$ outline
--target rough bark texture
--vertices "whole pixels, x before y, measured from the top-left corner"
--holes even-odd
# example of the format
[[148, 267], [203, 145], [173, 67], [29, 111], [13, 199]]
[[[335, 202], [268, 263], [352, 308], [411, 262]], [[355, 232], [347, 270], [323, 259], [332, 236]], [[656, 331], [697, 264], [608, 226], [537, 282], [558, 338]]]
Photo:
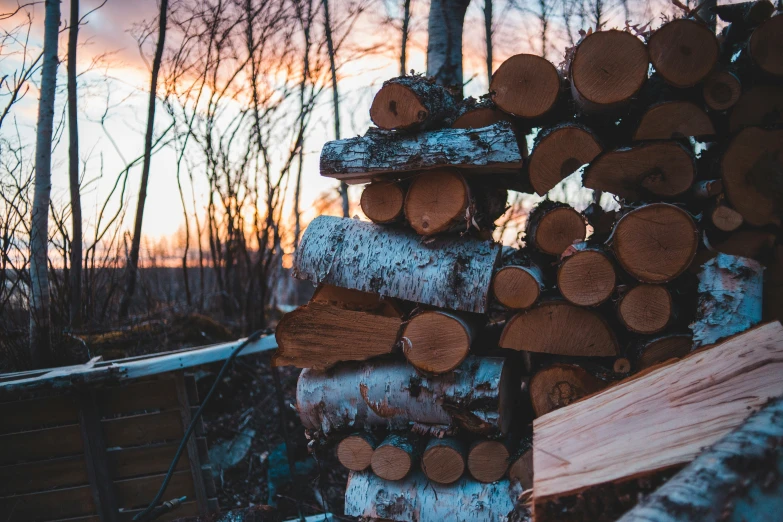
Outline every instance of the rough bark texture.
[[387, 130], [417, 130], [437, 127], [454, 112], [456, 103], [454, 99], [444, 87], [435, 83], [435, 79], [413, 75], [411, 76], [402, 76], [385, 81], [382, 87], [374, 98], [370, 111], [371, 120], [380, 128]]
[[500, 246], [492, 243], [463, 238], [439, 238], [424, 244], [418, 235], [411, 231], [385, 228], [358, 220], [321, 216], [311, 222], [304, 234], [294, 260], [294, 276], [318, 284], [324, 283], [397, 298], [443, 308], [480, 313], [486, 312], [492, 275], [501, 251]]
[[323, 148], [320, 160], [321, 175], [352, 183], [364, 183], [376, 179], [402, 176], [424, 170], [448, 166], [456, 167], [468, 173], [487, 175], [519, 172], [523, 161], [514, 131], [509, 122], [502, 122], [480, 129], [446, 129], [421, 133], [414, 136], [371, 129], [365, 136], [329, 142]]
[[693, 333], [694, 347], [712, 344], [722, 339], [744, 331], [759, 323], [762, 318], [763, 286], [763, 267], [756, 261], [748, 258], [732, 256], [720, 253], [716, 257], [704, 264], [699, 276], [699, 300], [696, 320], [690, 327]]
[[437, 432], [459, 426], [470, 431], [488, 434], [507, 431], [512, 415], [505, 395], [511, 392], [512, 385], [505, 382], [508, 378], [504, 373], [505, 359], [469, 357], [457, 371], [435, 377], [421, 377], [408, 363], [393, 361], [379, 361], [372, 363], [342, 365], [327, 371], [305, 369], [300, 375], [297, 387], [297, 406], [304, 428], [318, 431], [327, 436], [334, 432], [362, 427], [383, 426], [392, 429], [405, 429], [412, 423], [415, 430]]
[[466, 11], [470, 0], [431, 0], [428, 21], [427, 70], [427, 76], [434, 77], [438, 83], [450, 89], [460, 100], [462, 97], [463, 74], [462, 55], [463, 26]]
[[[509, 116], [502, 112], [491, 99], [487, 97], [482, 97], [479, 101], [472, 97], [468, 97], [457, 104], [455, 112], [449, 120], [449, 126], [453, 128], [474, 129], [485, 127], [503, 121], [512, 122]], [[523, 138], [520, 148], [522, 154], [526, 156], [527, 152], [525, 140]]]
[[727, 522], [777, 520], [783, 510], [783, 398], [777, 398], [766, 405], [737, 428], [701, 454], [690, 464], [653, 493], [642, 500], [639, 505], [619, 519], [619, 522]]
[[465, 477], [450, 485], [440, 485], [432, 483], [421, 473], [415, 473], [403, 481], [391, 482], [384, 481], [367, 472], [349, 474], [345, 500], [345, 515], [408, 522], [448, 521], [452, 522], [506, 522], [518, 496], [522, 491], [520, 486], [505, 480], [489, 484], [483, 484], [469, 479]]

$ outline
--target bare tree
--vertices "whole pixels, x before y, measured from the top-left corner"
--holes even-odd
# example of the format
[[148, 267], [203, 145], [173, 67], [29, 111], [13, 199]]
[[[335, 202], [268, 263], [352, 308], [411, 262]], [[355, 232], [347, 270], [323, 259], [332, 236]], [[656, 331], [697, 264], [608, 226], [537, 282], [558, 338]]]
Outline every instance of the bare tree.
[[435, 78], [437, 82], [453, 90], [458, 97], [462, 97], [463, 78], [462, 51], [463, 25], [466, 11], [470, 0], [431, 0], [428, 22], [427, 75]]
[[407, 72], [407, 46], [409, 35], [411, 4], [411, 0], [403, 0], [403, 13], [402, 18], [401, 39], [400, 62], [400, 75], [405, 75]]
[[81, 304], [82, 256], [82, 217], [80, 191], [78, 127], [76, 62], [79, 22], [79, 0], [70, 0], [70, 20], [67, 63], [68, 91], [69, 158], [69, 184], [71, 203], [71, 210], [72, 232], [70, 254], [70, 279], [69, 283], [70, 323], [72, 327], [80, 327], [82, 320]]
[[487, 78], [488, 86], [492, 83], [491, 82], [493, 70], [493, 44], [492, 40], [493, 28], [493, 0], [484, 0], [484, 18], [485, 26], [486, 56]]

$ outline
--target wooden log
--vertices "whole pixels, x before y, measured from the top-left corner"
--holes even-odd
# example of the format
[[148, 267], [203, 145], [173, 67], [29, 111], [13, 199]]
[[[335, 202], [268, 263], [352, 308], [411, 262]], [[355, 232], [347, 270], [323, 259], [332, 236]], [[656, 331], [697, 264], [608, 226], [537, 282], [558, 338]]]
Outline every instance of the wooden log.
[[458, 168], [466, 173], [486, 176], [502, 174], [518, 174], [523, 164], [524, 157], [520, 151], [514, 131], [510, 123], [501, 122], [481, 129], [445, 129], [421, 133], [413, 136], [401, 133], [370, 129], [366, 136], [327, 142], [323, 147], [320, 160], [320, 171], [322, 176], [338, 179], [350, 184], [361, 183], [387, 178], [395, 179], [415, 172], [448, 166]]
[[[553, 520], [544, 516], [547, 506], [571, 495], [586, 494], [586, 488], [607, 484], [611, 486], [631, 478], [647, 478], [663, 470], [692, 461], [705, 447], [711, 445], [743, 422], [753, 409], [762, 405], [771, 397], [783, 394], [783, 381], [779, 378], [783, 367], [783, 327], [780, 323], [769, 323], [737, 336], [707, 350], [700, 350], [677, 362], [662, 366], [621, 382], [575, 404], [552, 412], [534, 421], [534, 499], [536, 520]], [[562, 519], [574, 519], [561, 510]]]
[[556, 103], [561, 89], [561, 78], [555, 66], [547, 60], [539, 56], [528, 54], [517, 54], [504, 61], [492, 76], [489, 89], [492, 99], [501, 110], [514, 116], [533, 119], [542, 116], [551, 110]]
[[376, 223], [381, 224], [394, 223], [403, 217], [403, 208], [405, 197], [405, 190], [400, 182], [387, 180], [385, 181], [378, 181], [368, 184], [362, 192], [360, 203], [361, 208], [366, 217]]
[[773, 232], [766, 230], [743, 228], [729, 234], [727, 238], [713, 241], [705, 234], [705, 244], [708, 248], [698, 252], [689, 270], [692, 274], [699, 274], [702, 265], [712, 259], [720, 253], [760, 260], [766, 259], [773, 249], [777, 238]]
[[343, 466], [352, 471], [362, 471], [368, 468], [371, 464], [373, 453], [378, 444], [375, 439], [371, 434], [364, 432], [358, 432], [347, 437], [341, 440], [337, 447], [337, 457], [339, 461]]
[[647, 77], [649, 59], [647, 49], [640, 39], [627, 32], [615, 30], [593, 32], [583, 38], [574, 51], [570, 65], [569, 74], [572, 96], [581, 110], [590, 113], [602, 112], [623, 106], [640, 90]]
[[322, 283], [369, 292], [447, 309], [484, 313], [487, 307], [492, 276], [501, 251], [500, 246], [492, 243], [465, 238], [437, 238], [425, 244], [414, 231], [387, 228], [356, 220], [321, 216], [312, 221], [304, 233], [294, 260], [294, 276], [318, 284]]
[[694, 183], [696, 176], [696, 164], [692, 152], [679, 142], [669, 141], [661, 141], [636, 145], [606, 152], [596, 158], [584, 172], [583, 183], [585, 187], [611, 193], [628, 200], [638, 200], [650, 195], [660, 198], [673, 198], [687, 192]]
[[527, 309], [537, 302], [545, 287], [543, 273], [539, 267], [531, 263], [530, 266], [524, 266], [514, 265], [506, 266], [497, 271], [493, 278], [492, 291], [495, 298], [500, 304], [510, 309]]
[[676, 333], [635, 341], [629, 349], [630, 354], [633, 359], [636, 370], [640, 371], [646, 369], [673, 358], [682, 358], [691, 352], [693, 347], [693, 339], [691, 334]]
[[417, 130], [436, 127], [454, 111], [456, 103], [451, 94], [443, 87], [435, 82], [434, 78], [427, 78], [422, 76], [413, 75], [398, 77], [385, 81], [373, 100], [370, 110], [370, 116], [374, 124], [384, 130]]
[[699, 240], [699, 234], [693, 219], [687, 212], [676, 206], [664, 203], [656, 203], [637, 208], [624, 215], [617, 223], [611, 239], [613, 251], [618, 262], [627, 272], [642, 282], [653, 283], [662, 283], [671, 281], [686, 270], [694, 258]]
[[530, 183], [537, 194], [544, 196], [559, 183], [582, 166], [591, 162], [603, 150], [595, 134], [585, 127], [574, 124], [564, 124], [555, 127], [543, 130], [539, 133], [532, 151], [528, 167], [528, 174]]
[[415, 367], [425, 373], [436, 375], [451, 371], [460, 366], [468, 355], [474, 338], [474, 330], [470, 323], [457, 315], [441, 311], [424, 311], [414, 316], [405, 324], [402, 335], [403, 352], [408, 361]]
[[705, 79], [712, 70], [717, 62], [719, 54], [719, 44], [714, 32], [704, 23], [686, 18], [679, 18], [666, 23], [652, 34], [648, 40], [647, 47], [650, 56], [650, 60], [656, 71], [667, 83], [675, 87], [682, 88], [692, 87]]
[[418, 459], [420, 452], [420, 443], [417, 437], [410, 433], [398, 434], [393, 432], [382, 441], [373, 452], [371, 460], [371, 467], [374, 474], [385, 480], [392, 481], [401, 480], [410, 473]]
[[508, 404], [514, 385], [508, 382], [513, 377], [504, 373], [505, 359], [469, 357], [457, 371], [434, 377], [423, 377], [417, 374], [414, 368], [403, 361], [378, 360], [372, 363], [342, 365], [326, 371], [305, 369], [300, 375], [297, 387], [297, 408], [304, 427], [310, 430], [317, 430], [328, 437], [333, 433], [358, 427], [386, 427], [390, 429], [406, 429], [411, 424], [423, 431], [444, 430], [458, 426], [472, 432], [489, 434], [507, 432], [514, 413]]
[[708, 217], [712, 225], [718, 230], [722, 232], [733, 232], [743, 225], [744, 220], [743, 217], [740, 213], [728, 206], [722, 203], [718, 203], [710, 208], [708, 211]]
[[664, 285], [641, 284], [634, 287], [623, 294], [617, 304], [617, 314], [623, 325], [631, 332], [648, 335], [658, 333], [666, 329], [674, 319], [674, 310], [675, 306], [671, 294]]
[[713, 344], [718, 341], [744, 331], [761, 322], [762, 317], [763, 287], [763, 267], [756, 261], [748, 258], [720, 254], [704, 264], [699, 276], [699, 299], [695, 322], [690, 325], [695, 347]]
[[[504, 121], [513, 123], [512, 119], [505, 113], [497, 108], [496, 104], [490, 99], [489, 95], [485, 95], [479, 100], [469, 97], [459, 102], [450, 123], [451, 128], [468, 129], [476, 129], [486, 127]], [[520, 150], [525, 157], [527, 153], [526, 143], [520, 143]]]
[[421, 467], [423, 472], [429, 479], [439, 484], [451, 484], [462, 478], [466, 465], [466, 448], [461, 440], [451, 437], [431, 438], [422, 454]]
[[712, 122], [703, 109], [693, 103], [685, 101], [669, 101], [650, 106], [643, 115], [633, 137], [633, 141], [652, 140], [663, 140], [693, 137], [700, 138], [709, 138], [715, 134], [715, 129]]
[[502, 333], [499, 343], [499, 347], [532, 352], [572, 356], [616, 356], [618, 352], [618, 345], [613, 331], [602, 317], [595, 311], [575, 306], [563, 301], [554, 300], [541, 302], [530, 310], [518, 313], [508, 321]]
[[581, 366], [573, 364], [556, 363], [536, 372], [530, 380], [530, 396], [536, 418], [577, 401], [608, 386], [608, 382], [597, 377]]
[[528, 216], [525, 238], [527, 245], [545, 254], [559, 256], [573, 243], [583, 241], [587, 232], [585, 220], [581, 215], [569, 205], [548, 200], [545, 200], [537, 205]]
[[709, 109], [716, 111], [726, 111], [735, 105], [739, 99], [742, 93], [742, 85], [740, 79], [734, 72], [724, 69], [719, 69], [712, 72], [706, 79], [702, 89], [702, 93], [705, 103]]
[[776, 398], [752, 415], [741, 425], [699, 455], [695, 460], [653, 493], [643, 498], [637, 506], [620, 518], [618, 522], [668, 522], [674, 520], [685, 522], [736, 522], [754, 520], [772, 520], [779, 518], [783, 505], [783, 446], [780, 442], [783, 438], [783, 398]]
[[761, 23], [752, 33], [748, 46], [749, 53], [755, 65], [766, 73], [776, 77], [783, 77], [783, 17], [779, 14]]
[[470, 223], [466, 222], [467, 211], [471, 201], [470, 189], [464, 177], [455, 169], [439, 169], [424, 173], [415, 178], [409, 188], [405, 199], [404, 208], [406, 219], [414, 230], [421, 235], [433, 235], [459, 227], [466, 231]]
[[783, 123], [783, 87], [771, 85], [757, 85], [743, 93], [731, 111], [729, 119], [729, 127], [732, 134], [745, 127], [756, 126], [771, 126]]
[[450, 485], [432, 484], [423, 473], [414, 473], [402, 481], [388, 482], [378, 478], [369, 472], [349, 474], [345, 500], [345, 514], [350, 516], [406, 522], [415, 521], [431, 521], [438, 520], [460, 522], [505, 522], [509, 520], [508, 515], [514, 508], [514, 502], [521, 491], [520, 487], [505, 480], [489, 484], [480, 483], [465, 477]]
[[562, 296], [571, 303], [580, 306], [598, 306], [607, 300], [614, 291], [616, 284], [616, 275], [613, 263], [605, 251], [583, 242], [573, 245], [564, 253], [557, 272], [557, 286]]
[[707, 180], [695, 183], [693, 186], [692, 193], [695, 198], [700, 199], [711, 199], [718, 196], [723, 193], [723, 185], [722, 180], [719, 179], [715, 180]]
[[325, 284], [318, 287], [311, 298], [311, 303], [327, 305], [345, 310], [358, 311], [379, 315], [386, 317], [398, 318], [403, 316], [398, 302], [388, 298], [383, 298], [377, 294]]
[[780, 225], [783, 214], [783, 187], [780, 183], [781, 172], [783, 172], [783, 130], [768, 130], [753, 127], [744, 129], [734, 136], [727, 148], [722, 159], [721, 166], [723, 184], [728, 201], [743, 217], [745, 221], [754, 226], [761, 226], [769, 224]]
[[509, 479], [513, 481], [518, 481], [525, 490], [531, 489], [533, 484], [534, 469], [533, 465], [532, 436], [527, 436], [522, 439], [516, 452], [512, 457], [508, 473]]
[[506, 474], [509, 464], [510, 453], [506, 445], [502, 442], [494, 440], [481, 440], [472, 444], [468, 453], [467, 464], [468, 469], [472, 477], [479, 482], [488, 483], [495, 482], [503, 478]]

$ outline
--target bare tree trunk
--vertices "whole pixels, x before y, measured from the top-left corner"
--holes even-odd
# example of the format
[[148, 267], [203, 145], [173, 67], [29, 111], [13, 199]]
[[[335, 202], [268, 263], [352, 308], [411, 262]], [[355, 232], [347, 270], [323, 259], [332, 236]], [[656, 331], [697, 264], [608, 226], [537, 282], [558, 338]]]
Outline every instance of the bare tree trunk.
[[403, 76], [406, 74], [407, 70], [406, 64], [407, 60], [407, 43], [409, 34], [410, 12], [410, 8], [411, 0], [404, 0], [403, 7], [402, 32], [400, 62], [400, 75]]
[[303, 163], [304, 136], [305, 130], [305, 120], [307, 109], [305, 105], [305, 94], [307, 85], [307, 81], [310, 73], [309, 52], [311, 43], [310, 38], [310, 31], [312, 19], [312, 1], [308, 0], [306, 6], [306, 12], [298, 12], [304, 35], [305, 42], [303, 57], [303, 67], [302, 80], [300, 86], [300, 106], [298, 144], [298, 168], [295, 186], [294, 201], [294, 216], [295, 222], [293, 243], [294, 251], [298, 246], [299, 240], [301, 233], [300, 198]]
[[432, 0], [430, 7], [428, 22], [427, 75], [435, 78], [438, 83], [452, 89], [458, 98], [462, 97], [463, 74], [462, 61], [462, 43], [464, 18], [470, 0]]
[[82, 322], [81, 305], [82, 253], [82, 219], [80, 195], [77, 97], [76, 55], [78, 39], [79, 17], [79, 0], [71, 0], [70, 9], [70, 20], [67, 67], [68, 85], [69, 150], [69, 168], [72, 226], [72, 235], [70, 257], [71, 268], [69, 285], [70, 295], [70, 327], [80, 327]]
[[40, 98], [38, 111], [34, 195], [31, 219], [30, 248], [30, 275], [31, 283], [30, 306], [30, 353], [33, 365], [37, 367], [51, 366], [53, 358], [50, 333], [50, 300], [48, 280], [48, 216], [51, 188], [51, 156], [57, 67], [59, 63], [58, 56], [58, 34], [60, 14], [59, 0], [45, 0], [44, 43]]
[[492, 39], [493, 7], [493, 0], [485, 0], [484, 5], [485, 36], [486, 44], [486, 61], [488, 86], [491, 84], [493, 68], [493, 46]]
[[120, 305], [119, 316], [122, 320], [127, 317], [131, 300], [135, 290], [144, 209], [151, 162], [151, 154], [155, 112], [157, 86], [163, 51], [165, 44], [167, 17], [168, 0], [161, 0], [158, 37], [152, 69], [148, 105], [148, 113], [145, 140], [141, 182], [137, 205], [130, 257], [126, 268], [127, 276], [125, 292]]

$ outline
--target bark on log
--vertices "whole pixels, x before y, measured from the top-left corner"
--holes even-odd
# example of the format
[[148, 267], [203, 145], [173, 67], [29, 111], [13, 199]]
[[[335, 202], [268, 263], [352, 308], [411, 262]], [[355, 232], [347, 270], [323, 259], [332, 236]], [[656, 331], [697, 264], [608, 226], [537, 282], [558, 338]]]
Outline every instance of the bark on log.
[[402, 361], [379, 361], [372, 363], [341, 365], [326, 371], [305, 369], [300, 375], [297, 387], [297, 408], [304, 427], [310, 430], [319, 430], [325, 437], [335, 432], [364, 427], [386, 427], [390, 429], [406, 429], [413, 423], [416, 430], [436, 432], [457, 427], [481, 434], [504, 433], [508, 430], [513, 414], [509, 400], [515, 386], [507, 381], [513, 378], [504, 371], [505, 360], [500, 358], [485, 358], [469, 357], [457, 371], [435, 377], [423, 377], [417, 374], [414, 368]]
[[617, 314], [623, 325], [631, 332], [648, 335], [658, 333], [668, 328], [674, 318], [675, 304], [670, 293], [665, 286], [646, 284], [641, 284], [627, 291], [620, 299], [617, 304]]
[[487, 483], [496, 482], [505, 476], [509, 465], [510, 452], [507, 447], [503, 442], [491, 440], [478, 441], [471, 445], [468, 453], [467, 464], [468, 469], [472, 477], [479, 482]]
[[352, 184], [387, 178], [395, 179], [419, 171], [449, 166], [461, 169], [465, 173], [486, 176], [502, 174], [518, 174], [522, 166], [524, 157], [520, 151], [514, 131], [509, 122], [502, 122], [479, 129], [446, 129], [421, 133], [413, 136], [392, 132], [370, 129], [366, 136], [328, 142], [323, 147], [320, 160], [320, 175], [337, 179]]
[[698, 199], [711, 199], [723, 193], [723, 185], [722, 180], [718, 179], [719, 180], [708, 180], [699, 182], [694, 184], [692, 192], [694, 197]]
[[423, 243], [420, 237], [412, 231], [385, 228], [358, 220], [321, 216], [311, 222], [304, 234], [294, 259], [294, 276], [318, 284], [322, 283], [365, 291], [447, 309], [484, 313], [487, 307], [492, 276], [501, 251], [500, 246], [492, 243], [465, 238], [437, 238], [428, 243]]
[[572, 356], [616, 356], [618, 352], [618, 345], [613, 331], [602, 317], [595, 311], [575, 306], [562, 301], [544, 301], [530, 310], [518, 313], [508, 321], [502, 333], [499, 343], [499, 347], [532, 352]]
[[719, 52], [719, 44], [714, 32], [705, 24], [692, 19], [683, 18], [670, 21], [655, 31], [649, 39], [647, 46], [651, 61], [657, 72], [666, 82], [675, 87], [682, 88], [692, 87], [703, 80], [713, 69], [718, 60]]
[[574, 52], [570, 65], [569, 73], [572, 96], [582, 111], [591, 113], [608, 111], [625, 105], [641, 88], [647, 77], [649, 59], [647, 49], [640, 39], [627, 32], [615, 30], [593, 32], [580, 42]]
[[351, 516], [407, 522], [424, 522], [437, 520], [459, 522], [508, 522], [508, 515], [514, 508], [514, 504], [522, 488], [505, 480], [485, 485], [465, 477], [450, 485], [433, 484], [421, 473], [414, 473], [405, 480], [394, 482], [384, 481], [367, 472], [350, 474], [346, 491], [345, 504], [345, 514]]
[[539, 267], [532, 263], [528, 266], [511, 265], [503, 267], [495, 274], [492, 284], [492, 291], [495, 298], [500, 304], [510, 309], [527, 309], [537, 302], [545, 287], [543, 273]]
[[656, 203], [637, 208], [623, 216], [617, 223], [610, 239], [616, 259], [627, 272], [642, 282], [653, 283], [669, 282], [681, 274], [688, 268], [695, 256], [699, 240], [699, 234], [693, 219], [687, 212], [676, 206], [664, 203]]
[[776, 77], [783, 77], [783, 15], [779, 14], [772, 17], [759, 25], [753, 32], [750, 38], [748, 49], [751, 57], [756, 66], [766, 73]]
[[509, 468], [508, 475], [510, 480], [519, 482], [522, 487], [526, 490], [532, 489], [533, 483], [534, 472], [533, 463], [532, 436], [528, 436], [523, 438], [515, 454], [512, 458], [512, 462]]
[[551, 110], [556, 103], [561, 89], [561, 77], [553, 64], [544, 58], [529, 54], [519, 54], [511, 57], [502, 63], [492, 76], [489, 89], [492, 99], [501, 110], [516, 117], [532, 119], [542, 116]]
[[597, 157], [584, 172], [583, 183], [585, 187], [611, 193], [628, 200], [638, 200], [650, 194], [659, 198], [673, 198], [686, 192], [693, 184], [696, 178], [696, 165], [693, 153], [680, 143], [663, 141], [636, 145], [632, 147], [608, 151]]
[[451, 371], [460, 366], [468, 355], [474, 338], [474, 330], [470, 323], [457, 315], [440, 311], [425, 311], [416, 315], [406, 323], [402, 335], [403, 352], [408, 361], [415, 367], [425, 373], [435, 375]]
[[693, 347], [693, 339], [691, 334], [669, 334], [649, 339], [639, 340], [635, 341], [629, 349], [629, 354], [634, 361], [634, 366], [637, 371], [643, 370], [673, 358], [682, 358], [691, 352]]
[[571, 303], [580, 306], [597, 306], [603, 303], [611, 296], [616, 286], [616, 274], [613, 263], [608, 255], [601, 249], [593, 247], [583, 242], [574, 245], [565, 251], [557, 272], [557, 286], [562, 296]]
[[429, 479], [439, 484], [451, 484], [462, 478], [466, 465], [466, 449], [464, 444], [461, 440], [450, 437], [444, 438], [432, 438], [428, 443], [422, 455], [421, 466], [423, 472]]
[[734, 522], [778, 519], [783, 509], [783, 414], [783, 398], [776, 398], [752, 415], [740, 426], [703, 452], [690, 464], [653, 493], [643, 498], [637, 506], [620, 518], [618, 522]]
[[577, 401], [608, 386], [608, 382], [597, 377], [579, 365], [556, 363], [536, 372], [530, 380], [530, 397], [536, 417], [539, 417]]
[[435, 79], [413, 75], [393, 78], [384, 82], [382, 87], [374, 97], [370, 110], [370, 118], [377, 127], [387, 130], [411, 131], [437, 127], [455, 110], [456, 102], [450, 93], [443, 87], [435, 83]]
[[694, 347], [705, 346], [744, 331], [761, 322], [762, 316], [763, 288], [763, 267], [756, 261], [748, 258], [720, 254], [704, 264], [699, 276], [699, 298], [696, 319], [690, 326], [693, 333]]
[[761, 0], [736, 4], [726, 4], [713, 7], [713, 9], [720, 18], [730, 24], [723, 32], [721, 46], [721, 62], [730, 62], [734, 54], [745, 46], [754, 29], [771, 16], [775, 9], [774, 5], [768, 0]]
[[404, 187], [401, 182], [387, 180], [385, 181], [378, 181], [371, 183], [365, 187], [361, 195], [360, 204], [362, 210], [366, 217], [375, 223], [382, 224], [392, 223], [401, 219], [403, 215], [403, 208], [406, 192]]
[[371, 458], [371, 465], [373, 473], [384, 480], [392, 481], [401, 480], [411, 472], [418, 460], [420, 452], [420, 442], [417, 436], [411, 433], [400, 434], [392, 433], [381, 442], [374, 451]]
[[734, 133], [742, 128], [754, 126], [773, 126], [783, 123], [783, 87], [771, 85], [758, 85], [743, 93], [731, 111], [729, 122], [730, 132]]
[[373, 436], [368, 433], [361, 432], [349, 436], [340, 441], [337, 447], [337, 456], [339, 461], [343, 466], [352, 471], [362, 471], [366, 469], [370, 466], [373, 453], [377, 445], [377, 443]]
[[728, 201], [743, 217], [745, 221], [754, 226], [763, 226], [769, 224], [780, 225], [783, 214], [783, 175], [783, 130], [766, 130], [752, 127], [743, 130], [733, 137], [724, 154], [721, 165], [723, 184]]
[[715, 129], [710, 119], [703, 109], [693, 103], [685, 101], [671, 101], [660, 103], [649, 107], [644, 114], [633, 136], [633, 141], [652, 140], [665, 140], [691, 137], [702, 138], [709, 138], [715, 134]]
[[719, 69], [710, 74], [705, 81], [702, 90], [702, 94], [707, 107], [715, 111], [726, 111], [735, 105], [739, 99], [742, 93], [742, 84], [739, 78], [734, 72], [723, 69]]
[[602, 152], [602, 148], [597, 137], [587, 128], [574, 124], [564, 124], [540, 132], [531, 154], [528, 169], [529, 181], [536, 193], [543, 196], [564, 179], [584, 165], [589, 163]]
[[536, 249], [544, 254], [560, 256], [572, 243], [584, 241], [587, 231], [584, 217], [567, 204], [545, 200], [535, 207], [530, 213], [527, 219], [525, 240], [528, 246]]

